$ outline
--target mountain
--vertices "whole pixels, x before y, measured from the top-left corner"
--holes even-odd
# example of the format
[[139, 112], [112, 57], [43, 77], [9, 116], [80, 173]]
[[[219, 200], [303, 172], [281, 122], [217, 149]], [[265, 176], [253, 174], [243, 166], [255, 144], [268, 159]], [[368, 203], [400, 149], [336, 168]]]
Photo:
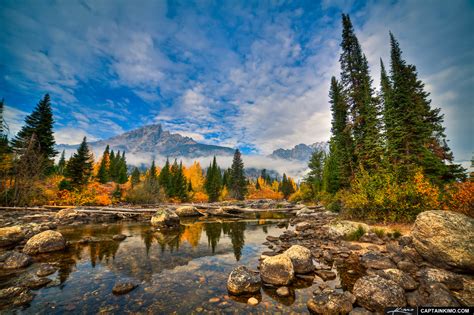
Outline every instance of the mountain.
[[274, 150], [270, 157], [288, 160], [309, 161], [313, 152], [318, 149], [318, 150], [322, 150], [327, 151], [328, 149], [328, 142], [317, 142], [311, 145], [301, 144], [296, 145], [291, 149], [285, 149], [279, 148], [281, 149]]
[[[142, 127], [105, 140], [96, 141], [89, 144], [92, 150], [96, 152], [100, 152], [105, 149], [106, 145], [110, 145], [110, 149], [124, 151], [128, 154], [131, 153], [147, 153], [170, 157], [170, 158], [181, 157], [186, 157], [193, 158], [202, 156], [221, 155], [233, 155], [234, 149], [227, 147], [198, 143], [190, 137], [186, 137], [179, 134], [174, 134], [164, 130], [160, 124], [155, 124]], [[57, 150], [64, 150], [76, 149], [79, 145], [58, 145]]]

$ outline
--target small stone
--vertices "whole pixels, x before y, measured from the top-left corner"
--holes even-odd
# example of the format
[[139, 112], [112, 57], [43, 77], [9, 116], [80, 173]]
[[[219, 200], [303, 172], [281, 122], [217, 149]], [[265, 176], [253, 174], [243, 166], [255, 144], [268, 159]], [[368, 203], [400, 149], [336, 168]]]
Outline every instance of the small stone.
[[33, 277], [31, 278], [26, 280], [24, 284], [27, 287], [31, 289], [38, 289], [50, 283], [52, 280], [46, 277], [42, 277], [38, 278], [37, 277]]
[[49, 275], [52, 274], [58, 270], [58, 268], [53, 266], [49, 264], [42, 264], [36, 273], [36, 275], [40, 277], [44, 277]]
[[286, 297], [290, 295], [290, 291], [289, 291], [288, 287], [284, 286], [279, 288], [276, 291], [277, 295], [281, 297]]
[[347, 291], [342, 293], [331, 291], [333, 290], [328, 290], [316, 295], [312, 299], [307, 302], [307, 306], [310, 312], [316, 314], [347, 314], [352, 311], [352, 306], [356, 299], [354, 295]]
[[114, 294], [119, 295], [125, 294], [131, 291], [137, 287], [138, 285], [134, 283], [130, 282], [119, 282], [121, 283], [116, 283], [113, 288], [112, 291]]
[[376, 252], [368, 252], [361, 257], [360, 260], [363, 266], [368, 269], [368, 268], [379, 269], [391, 269], [396, 268], [395, 264], [388, 257], [384, 256], [380, 253]]
[[331, 280], [335, 279], [336, 277], [336, 273], [332, 271], [324, 270], [319, 270], [315, 272], [317, 273], [316, 274], [321, 277], [324, 281]]
[[125, 240], [127, 236], [122, 234], [117, 234], [113, 236], [113, 240], [117, 241], [121, 241]]
[[14, 251], [8, 256], [4, 262], [3, 268], [8, 269], [17, 269], [26, 267], [32, 263], [30, 256], [26, 255], [26, 254]]
[[220, 298], [216, 297], [211, 298], [209, 299], [209, 303], [216, 303], [220, 301]]
[[248, 304], [252, 306], [255, 306], [259, 304], [259, 303], [258, 299], [254, 298], [255, 297], [250, 297], [247, 301]]

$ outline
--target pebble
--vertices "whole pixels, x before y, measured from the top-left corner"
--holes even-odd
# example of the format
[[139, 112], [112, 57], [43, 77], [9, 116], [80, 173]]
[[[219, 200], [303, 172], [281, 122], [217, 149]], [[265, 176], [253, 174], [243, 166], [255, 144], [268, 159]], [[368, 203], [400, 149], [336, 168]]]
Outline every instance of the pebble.
[[216, 303], [220, 301], [220, 298], [216, 297], [211, 298], [209, 299], [209, 303]]
[[256, 298], [252, 297], [248, 299], [247, 302], [250, 305], [255, 306], [259, 304], [259, 302]]
[[277, 295], [281, 297], [286, 297], [290, 295], [290, 291], [289, 291], [288, 287], [284, 286], [279, 288], [276, 291]]

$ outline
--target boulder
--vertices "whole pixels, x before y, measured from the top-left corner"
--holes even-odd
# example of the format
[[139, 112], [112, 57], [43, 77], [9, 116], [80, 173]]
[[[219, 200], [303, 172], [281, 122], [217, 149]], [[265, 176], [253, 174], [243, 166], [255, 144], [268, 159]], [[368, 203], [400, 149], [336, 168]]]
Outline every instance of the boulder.
[[368, 269], [370, 268], [377, 269], [391, 269], [396, 268], [396, 266], [392, 260], [388, 257], [385, 256], [378, 252], [367, 252], [367, 253], [361, 256], [360, 261], [363, 266]]
[[14, 251], [8, 256], [4, 262], [3, 267], [5, 269], [15, 269], [22, 268], [26, 267], [32, 263], [30, 256], [20, 252]]
[[60, 221], [66, 221], [73, 220], [80, 215], [78, 211], [74, 209], [70, 208], [66, 208], [59, 211], [55, 214], [55, 219], [59, 220]]
[[314, 270], [314, 268], [311, 251], [307, 248], [299, 245], [294, 245], [284, 252], [291, 260], [293, 265], [294, 272], [299, 274], [303, 274], [308, 273]]
[[414, 247], [421, 256], [436, 266], [447, 269], [464, 272], [474, 272], [474, 241], [474, 219], [459, 213], [438, 210], [436, 211], [426, 211], [419, 214], [416, 219], [411, 232]]
[[311, 224], [307, 222], [300, 222], [295, 225], [295, 230], [298, 231], [304, 231], [311, 228]]
[[58, 268], [52, 265], [45, 263], [47, 264], [42, 264], [38, 270], [37, 269], [36, 275], [40, 277], [45, 277], [54, 273], [58, 270]]
[[250, 271], [247, 267], [243, 266], [239, 266], [235, 268], [230, 274], [227, 283], [227, 288], [230, 293], [236, 295], [251, 293], [254, 293], [260, 291], [261, 285], [260, 277], [254, 272]]
[[8, 287], [10, 288], [0, 289], [0, 306], [5, 306], [9, 305], [18, 306], [26, 305], [32, 301], [34, 297], [32, 293], [27, 288], [21, 287]]
[[0, 228], [0, 248], [3, 247], [8, 247], [16, 245], [18, 243], [24, 239], [25, 235], [20, 226], [12, 226], [10, 227], [6, 227]]
[[55, 251], [62, 250], [66, 247], [66, 242], [62, 234], [56, 231], [48, 230], [36, 235], [30, 238], [27, 242], [23, 250], [24, 253], [32, 255], [37, 254]]
[[296, 212], [296, 216], [306, 216], [311, 215], [315, 213], [315, 211], [308, 208], [306, 207], [304, 207], [302, 208]]
[[463, 290], [463, 278], [459, 275], [446, 270], [434, 268], [423, 268], [420, 273], [420, 277], [421, 281], [425, 284], [441, 283], [445, 285], [448, 289], [453, 290]]
[[353, 303], [356, 301], [356, 297], [348, 291], [342, 293], [331, 291], [333, 292], [323, 292], [315, 295], [315, 296], [307, 302], [307, 306], [310, 312], [314, 314], [325, 314], [332, 315], [343, 314], [347, 314], [352, 311]]
[[405, 272], [398, 269], [395, 269], [391, 268], [393, 269], [389, 269], [379, 270], [375, 271], [376, 274], [388, 280], [392, 280], [404, 289], [408, 291], [410, 291], [414, 290], [418, 287], [418, 283], [408, 274]]
[[337, 276], [335, 272], [328, 270], [319, 270], [315, 272], [317, 273], [316, 274], [324, 281], [332, 280], [336, 278]]
[[403, 288], [393, 281], [385, 279], [377, 275], [371, 275], [367, 276], [363, 276], [356, 281], [353, 287], [353, 293], [357, 299], [357, 303], [361, 306], [372, 311], [383, 312], [385, 307], [402, 307], [406, 306], [405, 292]]
[[118, 295], [126, 294], [136, 288], [138, 285], [134, 283], [130, 282], [119, 282], [115, 284], [112, 290], [113, 294]]
[[262, 281], [269, 284], [282, 286], [287, 285], [294, 279], [294, 271], [292, 262], [290, 258], [285, 254], [280, 254], [267, 258], [260, 263], [260, 272]]
[[197, 208], [193, 206], [180, 206], [182, 207], [178, 207], [175, 212], [179, 217], [184, 217], [197, 216], [201, 215], [197, 210]]
[[329, 229], [328, 230], [329, 235], [336, 237], [344, 237], [348, 235], [353, 233], [358, 230], [359, 226], [363, 228], [365, 232], [366, 231], [370, 231], [368, 230], [370, 229], [368, 225], [364, 223], [345, 220], [341, 220], [339, 221], [333, 221], [327, 225], [325, 226]]
[[177, 214], [172, 211], [168, 209], [160, 209], [156, 211], [156, 212], [152, 217], [150, 222], [152, 226], [159, 228], [178, 228], [180, 225], [180, 220]]
[[123, 234], [117, 234], [113, 236], [112, 239], [116, 241], [121, 241], [125, 240], [127, 236]]

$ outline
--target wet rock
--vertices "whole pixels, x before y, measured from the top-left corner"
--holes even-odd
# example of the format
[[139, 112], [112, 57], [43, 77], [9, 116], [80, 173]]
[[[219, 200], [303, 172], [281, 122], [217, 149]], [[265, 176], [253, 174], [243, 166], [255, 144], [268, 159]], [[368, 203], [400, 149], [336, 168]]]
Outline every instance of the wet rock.
[[343, 220], [339, 221], [334, 221], [327, 225], [326, 226], [328, 229], [328, 234], [333, 236], [340, 237], [344, 237], [354, 232], [359, 229], [359, 226], [363, 228], [365, 231], [369, 231], [369, 226], [367, 224], [358, 222]]
[[54, 273], [58, 270], [58, 268], [52, 265], [48, 264], [42, 264], [38, 270], [37, 269], [36, 275], [40, 277], [44, 277], [50, 275]]
[[24, 239], [25, 235], [20, 226], [13, 226], [11, 227], [6, 227], [0, 228], [0, 248], [3, 247], [8, 247], [13, 246], [20, 242]]
[[311, 215], [315, 213], [315, 211], [308, 208], [307, 207], [303, 207], [303, 208], [299, 210], [296, 212], [296, 216], [304, 216]]
[[216, 297], [211, 298], [209, 299], [209, 303], [218, 303], [220, 300], [220, 298]]
[[252, 297], [247, 300], [247, 304], [254, 306], [258, 305], [259, 303], [258, 299], [257, 299], [253, 297]]
[[126, 294], [127, 293], [135, 289], [138, 285], [134, 283], [130, 282], [120, 282], [115, 284], [112, 290], [113, 294], [118, 295]]
[[298, 231], [303, 231], [307, 230], [311, 228], [311, 224], [307, 222], [300, 222], [295, 225], [295, 230]]
[[40, 233], [30, 238], [27, 242], [23, 250], [23, 252], [31, 255], [61, 250], [65, 249], [66, 242], [62, 234], [56, 231], [49, 230]]
[[463, 280], [461, 276], [446, 270], [434, 268], [425, 268], [421, 270], [420, 280], [427, 284], [438, 283], [443, 283], [448, 289], [455, 290], [463, 290]]
[[288, 287], [284, 286], [282, 287], [281, 287], [276, 290], [276, 294], [281, 297], [286, 297], [290, 295], [290, 291], [289, 291]]
[[328, 270], [319, 270], [315, 272], [317, 273], [316, 274], [325, 281], [332, 280], [336, 278], [336, 273], [332, 271]]
[[445, 285], [440, 283], [430, 283], [432, 284], [424, 285], [420, 286], [418, 290], [407, 294], [407, 300], [409, 305], [414, 307], [419, 305], [428, 306], [444, 307], [453, 306], [460, 306], [457, 300], [453, 297], [451, 293]]
[[68, 209], [63, 209], [57, 212], [54, 218], [61, 222], [62, 221], [66, 221], [68, 222], [73, 220], [77, 218], [80, 214], [77, 210], [70, 208], [66, 208]]
[[307, 302], [307, 306], [310, 312], [314, 314], [329, 314], [327, 315], [347, 314], [351, 311], [353, 307], [353, 303], [356, 301], [356, 297], [348, 291], [342, 293], [336, 292], [324, 292], [315, 295], [312, 299]]
[[180, 220], [177, 214], [172, 211], [168, 209], [160, 209], [156, 211], [156, 212], [152, 217], [150, 222], [152, 226], [159, 228], [178, 228], [180, 224]]
[[369, 252], [361, 256], [360, 260], [362, 265], [366, 268], [381, 269], [391, 269], [396, 268], [395, 264], [391, 261], [389, 257], [384, 256], [380, 253], [376, 252]]
[[0, 306], [4, 306], [8, 305], [19, 306], [25, 305], [29, 303], [33, 300], [34, 296], [27, 288], [21, 287], [9, 287], [11, 288], [0, 289]]
[[237, 266], [230, 274], [227, 283], [227, 288], [230, 293], [236, 295], [244, 294], [249, 293], [254, 293], [259, 291], [261, 287], [261, 283], [260, 278], [255, 272], [251, 271], [245, 266]]
[[122, 234], [117, 234], [113, 236], [112, 239], [116, 241], [121, 241], [125, 240], [127, 236]]
[[353, 308], [353, 310], [348, 314], [351, 315], [370, 315], [374, 314], [374, 313], [364, 308], [360, 307], [355, 307], [357, 308]]
[[53, 280], [46, 277], [31, 277], [24, 280], [23, 285], [31, 289], [38, 289], [45, 286], [51, 282]]
[[294, 272], [293, 265], [291, 260], [286, 254], [280, 254], [275, 256], [267, 258], [260, 263], [260, 269], [261, 277], [262, 281], [269, 284], [278, 285], [286, 285], [290, 283], [294, 278]]
[[266, 240], [270, 242], [275, 242], [279, 241], [279, 238], [274, 236], [269, 235], [269, 236], [266, 237]]
[[295, 273], [304, 274], [308, 273], [314, 270], [314, 266], [313, 264], [311, 252], [308, 248], [298, 245], [294, 245], [284, 252], [292, 261], [293, 267]]
[[468, 272], [474, 271], [474, 241], [474, 219], [459, 213], [438, 210], [440, 211], [426, 211], [419, 214], [413, 226], [411, 233], [413, 240], [413, 244], [420, 255], [433, 264], [442, 268]]
[[202, 214], [198, 212], [196, 207], [192, 206], [180, 206], [182, 207], [178, 207], [175, 212], [179, 217], [185, 217], [198, 216]]
[[374, 272], [378, 275], [386, 279], [394, 281], [396, 283], [404, 289], [409, 291], [414, 290], [418, 287], [418, 284], [411, 276], [404, 272], [398, 269], [386, 269], [382, 270], [378, 270]]
[[405, 291], [396, 283], [390, 280], [385, 279], [377, 275], [365, 276], [358, 279], [355, 283], [353, 289], [353, 293], [357, 299], [357, 303], [367, 309], [372, 311], [383, 312], [384, 308], [389, 306], [400, 307], [406, 306]]
[[14, 251], [5, 259], [3, 267], [5, 269], [15, 269], [22, 268], [26, 267], [32, 263], [31, 257], [25, 254], [20, 252]]

